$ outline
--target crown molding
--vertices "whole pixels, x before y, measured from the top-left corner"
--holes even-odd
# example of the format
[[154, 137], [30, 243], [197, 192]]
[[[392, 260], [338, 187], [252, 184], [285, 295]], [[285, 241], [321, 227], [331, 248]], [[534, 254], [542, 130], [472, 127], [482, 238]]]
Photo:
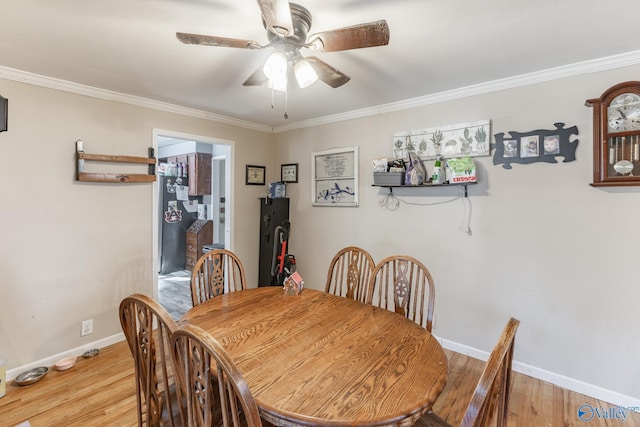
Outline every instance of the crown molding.
[[324, 124], [415, 108], [443, 102], [539, 83], [579, 75], [636, 65], [640, 63], [640, 50], [577, 63], [497, 80], [487, 82], [400, 101], [369, 108], [288, 124], [274, 128], [272, 132], [277, 133]]
[[273, 132], [271, 127], [222, 115], [159, 101], [137, 96], [103, 89], [59, 79], [49, 77], [11, 68], [0, 66], [0, 78], [72, 93], [106, 100], [120, 102], [132, 105], [213, 121], [268, 133]]
[[366, 117], [420, 107], [443, 102], [564, 78], [640, 64], [640, 50], [639, 50], [535, 72], [487, 82], [377, 106], [290, 123], [280, 126], [272, 127], [221, 115], [137, 96], [107, 90], [0, 66], [0, 78], [102, 99], [203, 119], [267, 133], [280, 133], [292, 130]]

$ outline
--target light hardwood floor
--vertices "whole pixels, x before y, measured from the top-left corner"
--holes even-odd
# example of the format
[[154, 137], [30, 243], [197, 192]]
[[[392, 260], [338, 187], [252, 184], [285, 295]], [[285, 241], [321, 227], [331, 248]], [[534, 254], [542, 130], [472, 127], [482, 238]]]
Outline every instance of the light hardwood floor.
[[[39, 383], [21, 387], [9, 382], [6, 396], [0, 399], [0, 426], [14, 426], [26, 420], [34, 427], [49, 426], [136, 426], [136, 411], [135, 387], [131, 355], [124, 341], [102, 349], [99, 355], [91, 359], [79, 358], [77, 364], [67, 371], [50, 371]], [[614, 405], [596, 400], [552, 385], [515, 372], [509, 408], [508, 427], [542, 427], [560, 426], [593, 427], [607, 426], [628, 427], [640, 427], [640, 413], [629, 413], [624, 421], [617, 419], [602, 419], [595, 416], [591, 421], [582, 421], [578, 416], [578, 408], [585, 404], [608, 412]], [[450, 423], [459, 423], [467, 403], [466, 399], [472, 392], [485, 363], [447, 350], [450, 374], [447, 385], [433, 409]]]

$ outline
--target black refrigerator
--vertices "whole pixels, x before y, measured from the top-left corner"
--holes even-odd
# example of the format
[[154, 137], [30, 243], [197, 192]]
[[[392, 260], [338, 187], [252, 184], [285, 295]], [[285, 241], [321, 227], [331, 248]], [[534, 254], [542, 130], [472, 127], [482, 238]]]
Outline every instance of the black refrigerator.
[[[166, 274], [186, 269], [186, 231], [197, 218], [198, 213], [196, 203], [202, 203], [202, 196], [187, 196], [192, 203], [192, 212], [184, 205], [190, 202], [178, 200], [176, 181], [178, 177], [158, 175], [159, 185], [159, 264], [160, 274]], [[187, 178], [179, 178], [181, 186], [187, 186]]]

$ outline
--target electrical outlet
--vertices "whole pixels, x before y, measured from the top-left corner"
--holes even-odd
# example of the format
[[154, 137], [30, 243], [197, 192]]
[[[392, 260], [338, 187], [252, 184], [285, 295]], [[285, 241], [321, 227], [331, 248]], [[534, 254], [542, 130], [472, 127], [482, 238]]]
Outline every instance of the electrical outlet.
[[84, 336], [92, 333], [93, 331], [93, 319], [90, 319], [82, 321], [81, 330], [81, 336]]

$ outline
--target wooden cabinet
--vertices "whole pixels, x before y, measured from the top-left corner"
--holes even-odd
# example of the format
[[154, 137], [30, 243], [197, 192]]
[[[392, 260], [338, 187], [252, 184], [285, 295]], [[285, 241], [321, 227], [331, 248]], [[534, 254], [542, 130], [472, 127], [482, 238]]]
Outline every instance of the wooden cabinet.
[[203, 254], [203, 246], [213, 244], [213, 221], [197, 220], [187, 229], [186, 236], [186, 268], [192, 271], [197, 261]]
[[188, 156], [185, 154], [181, 155], [169, 157], [168, 156], [167, 160], [169, 163], [180, 164], [178, 163], [188, 164]]
[[205, 153], [191, 153], [187, 155], [189, 191], [189, 195], [211, 195], [211, 177], [212, 173], [211, 169], [212, 161], [212, 155]]

